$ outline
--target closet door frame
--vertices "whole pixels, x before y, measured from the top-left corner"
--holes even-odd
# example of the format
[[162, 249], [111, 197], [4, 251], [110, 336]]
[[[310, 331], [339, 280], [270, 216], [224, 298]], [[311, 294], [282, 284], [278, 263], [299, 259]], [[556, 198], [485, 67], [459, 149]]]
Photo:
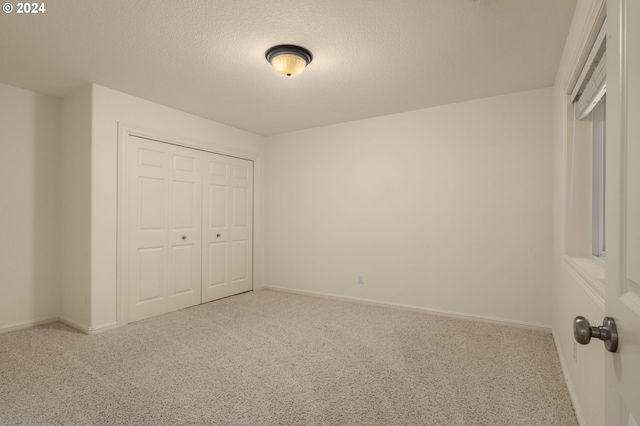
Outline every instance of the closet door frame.
[[141, 128], [137, 126], [119, 122], [118, 129], [118, 194], [117, 223], [117, 281], [116, 285], [117, 295], [116, 317], [118, 326], [128, 325], [128, 290], [125, 286], [128, 256], [129, 239], [127, 229], [127, 220], [128, 204], [126, 198], [126, 187], [127, 171], [126, 166], [127, 152], [127, 141], [130, 136], [138, 137], [187, 148], [253, 161], [253, 254], [252, 259], [253, 291], [262, 288], [264, 258], [262, 218], [263, 213], [262, 194], [262, 181], [263, 159], [262, 155], [236, 149], [215, 143], [207, 144], [160, 132]]

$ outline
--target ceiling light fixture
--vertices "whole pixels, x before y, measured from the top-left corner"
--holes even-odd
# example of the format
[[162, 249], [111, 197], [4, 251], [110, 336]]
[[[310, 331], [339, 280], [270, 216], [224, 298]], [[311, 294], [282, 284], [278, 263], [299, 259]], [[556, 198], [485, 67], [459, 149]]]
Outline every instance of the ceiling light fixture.
[[265, 56], [268, 62], [270, 62], [277, 73], [290, 77], [300, 74], [304, 69], [312, 60], [312, 54], [306, 49], [302, 47], [293, 45], [280, 45], [269, 48], [265, 53]]

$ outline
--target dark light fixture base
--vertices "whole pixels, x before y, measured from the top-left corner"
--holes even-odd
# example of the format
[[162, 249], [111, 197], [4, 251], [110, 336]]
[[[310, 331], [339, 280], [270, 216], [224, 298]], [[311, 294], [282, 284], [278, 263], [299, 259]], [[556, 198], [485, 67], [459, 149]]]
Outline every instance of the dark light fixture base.
[[270, 64], [275, 57], [285, 54], [294, 55], [301, 58], [305, 61], [307, 65], [312, 61], [313, 57], [310, 51], [302, 47], [295, 45], [278, 45], [270, 48], [265, 52], [265, 57]]

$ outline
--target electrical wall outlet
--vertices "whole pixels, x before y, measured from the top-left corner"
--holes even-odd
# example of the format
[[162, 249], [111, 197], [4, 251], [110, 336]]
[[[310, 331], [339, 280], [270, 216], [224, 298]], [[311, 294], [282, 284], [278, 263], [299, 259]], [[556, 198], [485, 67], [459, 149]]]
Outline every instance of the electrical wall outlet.
[[364, 283], [364, 276], [362, 275], [358, 275], [358, 284], [363, 285]]

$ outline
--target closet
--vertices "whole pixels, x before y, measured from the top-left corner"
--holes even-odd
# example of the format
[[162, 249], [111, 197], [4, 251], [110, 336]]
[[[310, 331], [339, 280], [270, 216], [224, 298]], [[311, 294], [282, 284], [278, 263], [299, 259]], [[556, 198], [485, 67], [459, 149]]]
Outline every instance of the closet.
[[124, 167], [125, 233], [126, 260], [123, 289], [126, 293], [127, 322], [131, 322], [247, 291], [252, 290], [253, 216], [253, 161], [246, 160], [129, 135], [126, 142]]

